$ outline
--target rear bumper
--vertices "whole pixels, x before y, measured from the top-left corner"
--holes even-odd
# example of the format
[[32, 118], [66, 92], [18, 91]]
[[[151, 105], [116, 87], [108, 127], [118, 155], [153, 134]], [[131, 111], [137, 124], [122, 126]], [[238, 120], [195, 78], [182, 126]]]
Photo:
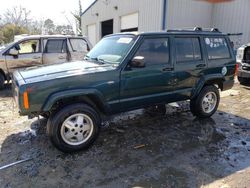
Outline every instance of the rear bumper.
[[238, 77], [249, 78], [250, 78], [250, 71], [238, 70], [238, 75], [237, 73]]
[[232, 88], [234, 84], [234, 80], [226, 80], [228, 81], [224, 81], [222, 84], [222, 91], [228, 90]]

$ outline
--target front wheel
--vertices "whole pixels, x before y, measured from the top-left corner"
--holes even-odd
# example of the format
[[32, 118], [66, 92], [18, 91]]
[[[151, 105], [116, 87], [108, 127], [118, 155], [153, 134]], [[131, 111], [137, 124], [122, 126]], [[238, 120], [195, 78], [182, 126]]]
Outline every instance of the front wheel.
[[98, 114], [94, 109], [87, 105], [83, 104], [74, 104], [65, 107], [57, 113], [51, 117], [49, 119], [47, 126], [47, 131], [51, 141], [58, 149], [64, 152], [74, 152], [86, 149], [94, 142], [98, 135], [101, 122], [100, 118]]
[[190, 103], [190, 109], [193, 114], [194, 115], [198, 117], [205, 118], [212, 116], [216, 111], [218, 107], [220, 101], [220, 97], [219, 92], [217, 87], [213, 86], [205, 86], [201, 91], [199, 95], [196, 98], [191, 100]]

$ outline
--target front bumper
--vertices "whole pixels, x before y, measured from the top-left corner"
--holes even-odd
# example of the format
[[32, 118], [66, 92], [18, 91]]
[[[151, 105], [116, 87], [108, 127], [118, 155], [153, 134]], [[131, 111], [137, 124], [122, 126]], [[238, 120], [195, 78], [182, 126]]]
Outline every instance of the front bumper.
[[237, 73], [238, 77], [249, 78], [250, 78], [250, 71], [240, 70], [238, 70], [238, 75]]

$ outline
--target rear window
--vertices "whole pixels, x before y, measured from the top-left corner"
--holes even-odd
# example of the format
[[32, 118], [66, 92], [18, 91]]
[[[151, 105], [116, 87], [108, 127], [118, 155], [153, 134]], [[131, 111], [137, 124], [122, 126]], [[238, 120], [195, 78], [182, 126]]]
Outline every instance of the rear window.
[[216, 37], [207, 37], [206, 39], [205, 37], [205, 42], [207, 50], [208, 55], [208, 59], [212, 60], [215, 59], [221, 59], [230, 58], [230, 54], [227, 42], [226, 42], [225, 38]]
[[180, 37], [175, 39], [176, 45], [176, 61], [179, 62], [192, 61], [201, 60], [201, 52], [200, 43], [198, 38], [188, 38]]

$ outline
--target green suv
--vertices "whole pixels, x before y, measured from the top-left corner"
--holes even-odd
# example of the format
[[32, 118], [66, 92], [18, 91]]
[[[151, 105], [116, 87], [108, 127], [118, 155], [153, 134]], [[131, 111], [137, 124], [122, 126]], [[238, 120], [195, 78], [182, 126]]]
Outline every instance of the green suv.
[[164, 104], [176, 101], [189, 100], [191, 112], [196, 116], [204, 118], [209, 117], [216, 112], [220, 100], [219, 89], [223, 91], [233, 87], [236, 61], [227, 35], [223, 34], [216, 29], [206, 30], [197, 27], [193, 30], [170, 30], [166, 32], [136, 33], [125, 33], [109, 35], [102, 39], [86, 56], [84, 61], [51, 65], [35, 68], [30, 68], [13, 72], [13, 88], [14, 96], [19, 108], [20, 114], [32, 117], [40, 115], [48, 118], [47, 128], [50, 139], [57, 148], [65, 152], [72, 152], [88, 148], [97, 137], [103, 117], [113, 114], [151, 106]]

